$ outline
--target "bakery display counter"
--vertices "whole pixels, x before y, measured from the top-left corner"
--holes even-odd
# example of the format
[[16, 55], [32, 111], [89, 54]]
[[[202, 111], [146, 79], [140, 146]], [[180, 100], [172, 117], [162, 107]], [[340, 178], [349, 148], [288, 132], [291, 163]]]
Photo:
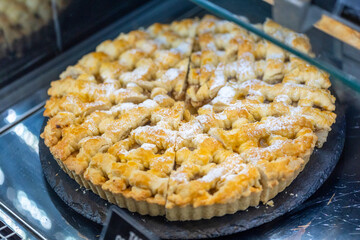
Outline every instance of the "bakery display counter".
[[[0, 145], [3, 149], [0, 153], [0, 220], [4, 225], [0, 230], [1, 236], [9, 235], [8, 239], [99, 239], [102, 231], [107, 208], [111, 204], [102, 200], [101, 211], [96, 211], [96, 205], [81, 202], [83, 198], [95, 199], [90, 190], [80, 187], [72, 190], [77, 194], [67, 193], [68, 181], [72, 181], [59, 167], [54, 169], [55, 159], [47, 159], [51, 154], [44, 158], [44, 145], [40, 136], [44, 122], [44, 107], [50, 82], [56, 80], [66, 67], [74, 64], [84, 55], [95, 50], [95, 47], [105, 40], [117, 37], [119, 33], [147, 27], [156, 22], [167, 23], [185, 18], [202, 17], [208, 13], [219, 14], [219, 10], [227, 9], [240, 16], [241, 26], [251, 31], [256, 26], [248, 23], [263, 23], [272, 16], [272, 1], [256, 1], [255, 5], [246, 0], [236, 4], [235, 1], [212, 1], [214, 9], [209, 8], [209, 1], [155, 1], [157, 0], [135, 6], [123, 6], [127, 13], [117, 16], [113, 11], [107, 21], [103, 21], [103, 26], [72, 37], [71, 30], [62, 32], [63, 39], [69, 38], [58, 53], [40, 65], [32, 65], [28, 73], [20, 75], [0, 88]], [[356, 144], [360, 136], [360, 109], [358, 105], [359, 96], [356, 91], [359, 84], [356, 71], [348, 71], [349, 65], [357, 66], [358, 54], [355, 44], [344, 42], [322, 31], [319, 26], [302, 31], [309, 36], [313, 51], [317, 58], [310, 58], [291, 46], [286, 46], [267, 31], [263, 32], [260, 35], [321, 68], [329, 71], [332, 84], [331, 91], [336, 97], [336, 113], [338, 117], [334, 126], [334, 132], [328, 141], [333, 147], [325, 145], [324, 152], [318, 151], [310, 161], [317, 160], [323, 168], [317, 172], [314, 165], [312, 176], [303, 181], [310, 187], [300, 191], [285, 189], [281, 194], [281, 199], [286, 199], [285, 203], [277, 198], [270, 204], [250, 209], [264, 211], [264, 215], [251, 219], [256, 223], [249, 227], [232, 224], [235, 218], [241, 216], [241, 212], [236, 214], [203, 221], [203, 225], [190, 222], [174, 224], [161, 217], [142, 216], [124, 209], [120, 210], [127, 219], [136, 220], [150, 232], [165, 239], [172, 239], [216, 237], [220, 239], [267, 239], [271, 238], [282, 239], [300, 238], [305, 239], [357, 239], [360, 233], [360, 190], [358, 186], [360, 179], [360, 168], [357, 163], [360, 152]], [[286, 206], [276, 218], [269, 217], [273, 209], [277, 209], [281, 205]], [[308, 196], [305, 190], [312, 187], [315, 192]], [[267, 211], [270, 221], [262, 221]], [[292, 201], [299, 204], [295, 206], [284, 204]], [[72, 29], [82, 29], [81, 25], [74, 25]], [[287, 27], [296, 28], [294, 24]], [[199, 4], [207, 10], [194, 4]]]

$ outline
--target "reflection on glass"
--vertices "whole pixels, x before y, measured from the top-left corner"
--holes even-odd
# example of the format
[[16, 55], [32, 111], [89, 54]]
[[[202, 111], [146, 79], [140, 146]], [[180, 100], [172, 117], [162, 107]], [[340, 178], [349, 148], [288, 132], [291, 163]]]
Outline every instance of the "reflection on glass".
[[24, 210], [29, 212], [33, 218], [39, 221], [42, 227], [43, 227], [46, 229], [50, 229], [52, 226], [51, 220], [48, 217], [44, 210], [38, 208], [36, 203], [28, 198], [26, 193], [20, 190], [17, 194], [17, 199], [21, 206]]
[[[60, 10], [64, 8], [68, 5], [69, 0], [44, 0], [40, 1], [28, 0], [0, 0], [0, 58], [10, 53], [18, 55], [21, 55], [23, 50], [32, 42], [29, 38], [31, 34], [33, 34], [37, 32], [45, 26], [51, 24], [53, 14], [52, 11], [52, 1], [56, 7], [55, 9]], [[33, 36], [33, 38], [39, 38], [39, 36]]]
[[64, 239], [66, 240], [77, 240], [73, 237], [69, 236]]
[[65, 238], [64, 234], [61, 232], [56, 232], [54, 235], [54, 239], [59, 240], [64, 240]]
[[15, 121], [17, 117], [17, 116], [16, 112], [12, 109], [9, 109], [8, 112], [8, 114], [5, 118], [5, 120], [9, 123], [11, 123]]
[[0, 167], [0, 185], [3, 185], [4, 181], [4, 177], [5, 179], [3, 171], [2, 171]]
[[26, 239], [26, 235], [24, 231], [18, 227], [14, 221], [9, 217], [0, 209], [0, 219], [1, 219], [11, 228], [20, 236], [23, 238], [21, 239]]
[[12, 131], [17, 135], [30, 147], [37, 153], [39, 152], [38, 147], [39, 140], [37, 136], [35, 135], [30, 131], [28, 129], [24, 124], [21, 123], [16, 126], [15, 127]]
[[12, 200], [16, 198], [16, 193], [14, 189], [15, 188], [9, 187], [8, 187], [6, 191], [6, 195], [9, 200]]

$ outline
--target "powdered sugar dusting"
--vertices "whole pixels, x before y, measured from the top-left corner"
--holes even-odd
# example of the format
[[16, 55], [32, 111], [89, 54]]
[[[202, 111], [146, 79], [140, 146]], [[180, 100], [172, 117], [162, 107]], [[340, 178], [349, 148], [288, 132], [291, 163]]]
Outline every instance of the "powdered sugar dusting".
[[143, 103], [142, 102], [139, 106], [145, 107], [151, 109], [156, 108], [158, 105], [156, 102], [150, 99], [145, 100]]
[[205, 64], [201, 66], [201, 69], [206, 71], [207, 72], [211, 72], [215, 70], [215, 69], [214, 65], [210, 64]]
[[208, 135], [204, 134], [197, 134], [195, 138], [194, 137], [193, 142], [197, 145], [199, 145], [207, 139], [210, 138]]
[[190, 54], [191, 46], [189, 42], [181, 42], [176, 48], [175, 47], [176, 51], [183, 55], [187, 55]]
[[130, 91], [129, 90], [124, 88], [119, 88], [121, 89], [117, 89], [114, 93], [114, 95], [121, 93], [125, 93]]
[[219, 65], [216, 69], [214, 73], [213, 82], [211, 86], [210, 87], [210, 91], [217, 89], [225, 85], [226, 83], [227, 78], [226, 77], [224, 74], [224, 68], [223, 64], [219, 64]]
[[284, 58], [284, 54], [282, 53], [272, 53], [268, 55], [267, 54], [267, 59], [271, 59], [282, 60]]
[[141, 80], [149, 73], [151, 66], [148, 64], [144, 65], [142, 65], [137, 67], [134, 71], [130, 72], [123, 73], [120, 77], [121, 80], [125, 82], [132, 82], [136, 81]]
[[223, 46], [227, 45], [230, 40], [234, 37], [234, 34], [230, 33], [225, 33], [221, 34], [215, 34], [215, 36], [214, 36], [216, 40], [221, 42]]
[[152, 151], [157, 148], [155, 144], [148, 143], [144, 143], [141, 145], [141, 149], [142, 148], [146, 150], [152, 150]]
[[293, 87], [297, 87], [311, 89], [311, 87], [306, 85], [299, 84], [291, 82], [287, 82], [282, 84], [285, 86]]
[[205, 110], [211, 110], [212, 108], [213, 107], [209, 104], [207, 104], [201, 107], [201, 108]]
[[255, 76], [253, 63], [244, 59], [242, 59], [236, 63], [238, 67], [236, 76], [238, 80], [245, 80], [250, 78], [254, 78]]
[[248, 94], [256, 96], [263, 96], [262, 92], [258, 90], [253, 90], [251, 87], [248, 92]]
[[174, 173], [171, 177], [171, 181], [172, 180], [178, 183], [187, 182], [188, 180], [187, 181], [187, 177], [186, 173], [180, 172], [176, 172], [178, 173]]
[[238, 85], [238, 87], [239, 89], [244, 88], [251, 87], [255, 85], [258, 85], [271, 86], [271, 85], [264, 82], [260, 80], [256, 79], [251, 79], [253, 80], [246, 81]]
[[132, 135], [136, 137], [141, 135], [141, 139], [146, 139], [146, 141], [154, 144], [159, 147], [162, 147], [168, 145], [168, 144], [173, 145], [175, 144], [176, 137], [177, 133], [175, 131], [157, 126], [142, 126], [137, 128], [132, 131]]
[[179, 69], [172, 68], [168, 70], [167, 70], [165, 74], [165, 80], [168, 79], [166, 80], [172, 81], [176, 79], [179, 75], [180, 74], [180, 70]]
[[226, 181], [230, 181], [237, 176], [239, 175], [233, 174], [227, 174], [229, 175], [225, 175], [224, 178]]
[[159, 103], [160, 103], [167, 99], [168, 97], [169, 96], [165, 95], [159, 94], [161, 95], [157, 95], [152, 99], [155, 101]]
[[206, 175], [199, 179], [199, 181], [208, 182], [212, 182], [216, 180], [217, 179], [221, 178], [226, 172], [225, 168], [221, 167], [217, 167], [219, 168], [214, 168], [209, 171]]
[[217, 48], [214, 42], [209, 42], [206, 46], [206, 48], [210, 50], [215, 51], [217, 50]]
[[205, 114], [204, 115], [200, 115], [195, 118], [200, 122], [198, 123], [201, 123], [202, 125], [206, 124], [207, 121], [208, 123], [209, 117], [209, 116]]
[[278, 131], [285, 130], [290, 126], [295, 124], [296, 120], [296, 118], [286, 117], [277, 118], [275, 117], [267, 117], [266, 119], [261, 126], [267, 130], [273, 132]]
[[262, 149], [257, 149], [257, 151], [251, 151], [251, 153], [250, 154], [245, 152], [241, 155], [249, 162], [256, 165], [258, 162], [262, 160], [264, 156], [264, 155], [261, 153], [265, 151], [273, 153], [282, 149], [285, 142], [286, 141], [278, 140], [274, 140], [276, 141], [272, 141], [271, 145], [266, 147]]
[[122, 113], [122, 111], [127, 111], [131, 109], [135, 109], [133, 108], [137, 107], [137, 105], [133, 103], [128, 102], [126, 103], [122, 103], [119, 108], [119, 109]]
[[285, 104], [287, 104], [291, 103], [291, 99], [286, 95], [279, 95], [275, 97], [274, 102], [281, 102]]
[[181, 125], [179, 129], [178, 135], [185, 140], [188, 140], [194, 138], [197, 134], [202, 133], [202, 129], [201, 124], [197, 121], [193, 121]]
[[249, 167], [245, 164], [239, 164], [239, 167], [243, 168], [241, 169], [242, 170], [238, 172], [238, 175], [248, 175], [249, 173]]
[[219, 113], [221, 114], [216, 114], [215, 117], [216, 119], [223, 120], [223, 121], [228, 119], [228, 118], [225, 113]]
[[160, 45], [168, 45], [168, 41], [166, 37], [162, 35], [161, 35], [154, 40]]
[[125, 85], [130, 88], [131, 87], [138, 87], [138, 85], [137, 84], [133, 82], [130, 82]]
[[219, 91], [217, 95], [212, 101], [213, 104], [221, 103], [226, 104], [230, 104], [231, 100], [233, 100], [236, 95], [236, 92], [234, 88], [230, 86], [226, 85], [227, 86], [222, 87]]

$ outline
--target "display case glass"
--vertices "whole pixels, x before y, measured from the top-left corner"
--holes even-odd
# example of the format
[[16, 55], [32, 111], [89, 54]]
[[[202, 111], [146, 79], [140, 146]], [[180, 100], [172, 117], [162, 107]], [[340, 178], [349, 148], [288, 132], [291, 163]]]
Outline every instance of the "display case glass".
[[[341, 81], [353, 90], [360, 91], [360, 71], [351, 68], [359, 63], [360, 43], [359, 25], [340, 17], [342, 12], [334, 13], [336, 6], [329, 1], [327, 5], [320, 1], [318, 5], [310, 1], [304, 1], [300, 0], [290, 1], [279, 0], [271, 1], [240, 1], [232, 0], [226, 1], [208, 0], [193, 0], [193, 2], [214, 14], [237, 24], [274, 44], [303, 59], [313, 65], [330, 73], [334, 80]], [[308, 55], [291, 44], [292, 39], [282, 36], [279, 32], [268, 29], [259, 28], [256, 24], [263, 23], [269, 18], [294, 31], [302, 33], [309, 37], [314, 55]], [[330, 12], [326, 10], [326, 7], [334, 10]]]
[[[60, 199], [44, 177], [40, 161], [38, 144], [41, 127], [44, 121], [43, 108], [48, 97], [47, 92], [51, 81], [57, 80], [60, 74], [68, 66], [74, 64], [84, 55], [94, 50], [97, 45], [105, 40], [114, 38], [121, 33], [148, 26], [156, 22], [167, 23], [189, 17], [201, 17], [209, 13], [234, 22], [255, 34], [330, 73], [333, 86], [331, 90], [338, 98], [339, 105], [346, 113], [347, 123], [345, 146], [341, 159], [330, 177], [318, 191], [298, 208], [271, 222], [246, 232], [219, 238], [220, 239], [238, 239], [242, 238], [257, 239], [292, 239], [296, 238], [315, 239], [328, 239], [330, 235], [338, 239], [356, 239], [359, 234], [360, 198], [358, 184], [360, 180], [360, 168], [356, 160], [360, 154], [357, 143], [360, 138], [360, 99], [356, 91], [360, 91], [360, 56], [356, 40], [360, 36], [355, 33], [359, 29], [357, 17], [347, 8], [346, 1], [304, 1], [304, 7], [288, 6], [289, 12], [293, 11], [301, 13], [298, 17], [287, 24], [285, 18], [277, 13], [274, 4], [287, 4], [282, 1], [244, 0], [240, 1], [232, 0], [221, 1], [177, 0], [128, 1], [100, 0], [0, 0], [0, 145], [3, 149], [0, 153], [0, 221], [5, 223], [24, 239], [98, 239], [103, 226], [80, 215]], [[314, 55], [308, 56], [277, 38], [257, 27], [257, 23], [263, 23], [268, 19], [279, 20], [290, 29], [304, 33], [309, 37]], [[354, 30], [353, 36], [344, 38], [345, 42], [331, 35], [318, 24], [323, 15], [330, 17]], [[135, 213], [126, 212], [131, 219]], [[9, 23], [12, 17], [16, 24]]]

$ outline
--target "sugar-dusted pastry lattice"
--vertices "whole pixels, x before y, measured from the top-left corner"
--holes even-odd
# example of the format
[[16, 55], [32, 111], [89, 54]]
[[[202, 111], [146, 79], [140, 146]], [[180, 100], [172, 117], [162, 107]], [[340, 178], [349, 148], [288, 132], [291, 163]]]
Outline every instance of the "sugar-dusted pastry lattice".
[[[52, 82], [44, 113], [49, 119], [41, 135], [59, 165], [75, 180], [110, 202], [142, 214], [163, 215], [170, 220], [195, 220], [228, 214], [267, 202], [288, 186], [305, 167], [315, 147], [322, 147], [335, 120], [335, 99], [328, 89], [331, 85], [328, 74], [322, 71], [232, 23], [207, 15], [201, 19], [187, 19], [167, 24], [154, 24], [147, 28], [120, 34], [116, 39], [103, 42], [93, 52], [86, 55], [73, 66], [69, 66], [60, 76], [59, 80]], [[268, 19], [263, 25], [256, 25], [267, 33], [312, 56], [311, 46], [307, 37], [284, 28]]]
[[239, 154], [235, 153], [224, 148], [222, 144], [214, 138], [206, 134], [198, 134], [189, 141], [184, 142], [180, 139], [177, 140], [175, 167], [170, 177], [166, 209], [167, 218], [171, 220], [180, 220], [208, 218], [215, 216], [221, 216], [227, 213], [233, 213], [239, 210], [243, 210], [251, 206], [257, 206], [260, 200], [260, 196], [262, 188], [260, 184], [260, 174], [254, 165], [245, 163]]
[[[311, 68], [294, 61], [293, 64], [285, 64], [285, 60], [289, 59], [289, 54], [280, 48], [246, 31], [233, 23], [217, 19], [212, 16], [205, 16], [200, 22], [197, 31], [198, 35], [196, 39], [195, 45], [198, 51], [192, 53], [188, 82], [187, 97], [194, 106], [200, 106], [206, 103], [216, 95], [220, 88], [224, 86], [227, 81], [231, 79], [240, 83], [249, 80], [259, 78], [268, 83], [275, 83], [279, 82], [287, 75], [286, 82], [300, 82], [304, 81], [308, 84], [319, 86], [329, 87], [328, 76], [324, 73], [319, 74], [319, 71], [313, 67]], [[308, 54], [311, 54], [311, 46], [308, 39], [305, 35], [295, 33], [283, 27], [268, 19], [261, 28], [267, 33]], [[319, 78], [318, 80], [311, 76], [311, 80], [308, 79], [312, 69]], [[298, 75], [299, 79], [291, 76]]]
[[[157, 126], [142, 126], [132, 131], [129, 137], [116, 143], [108, 149], [108, 153], [97, 153], [91, 160], [89, 165], [84, 174], [85, 179], [90, 181], [92, 189], [101, 195], [105, 193], [103, 197], [114, 203], [122, 207], [126, 207], [130, 210], [139, 212], [143, 214], [158, 215], [163, 215], [167, 195], [168, 179], [174, 165], [175, 153], [174, 149], [176, 133], [175, 131]], [[134, 200], [140, 202], [140, 204], [133, 204]], [[150, 209], [147, 204], [151, 205]]]

